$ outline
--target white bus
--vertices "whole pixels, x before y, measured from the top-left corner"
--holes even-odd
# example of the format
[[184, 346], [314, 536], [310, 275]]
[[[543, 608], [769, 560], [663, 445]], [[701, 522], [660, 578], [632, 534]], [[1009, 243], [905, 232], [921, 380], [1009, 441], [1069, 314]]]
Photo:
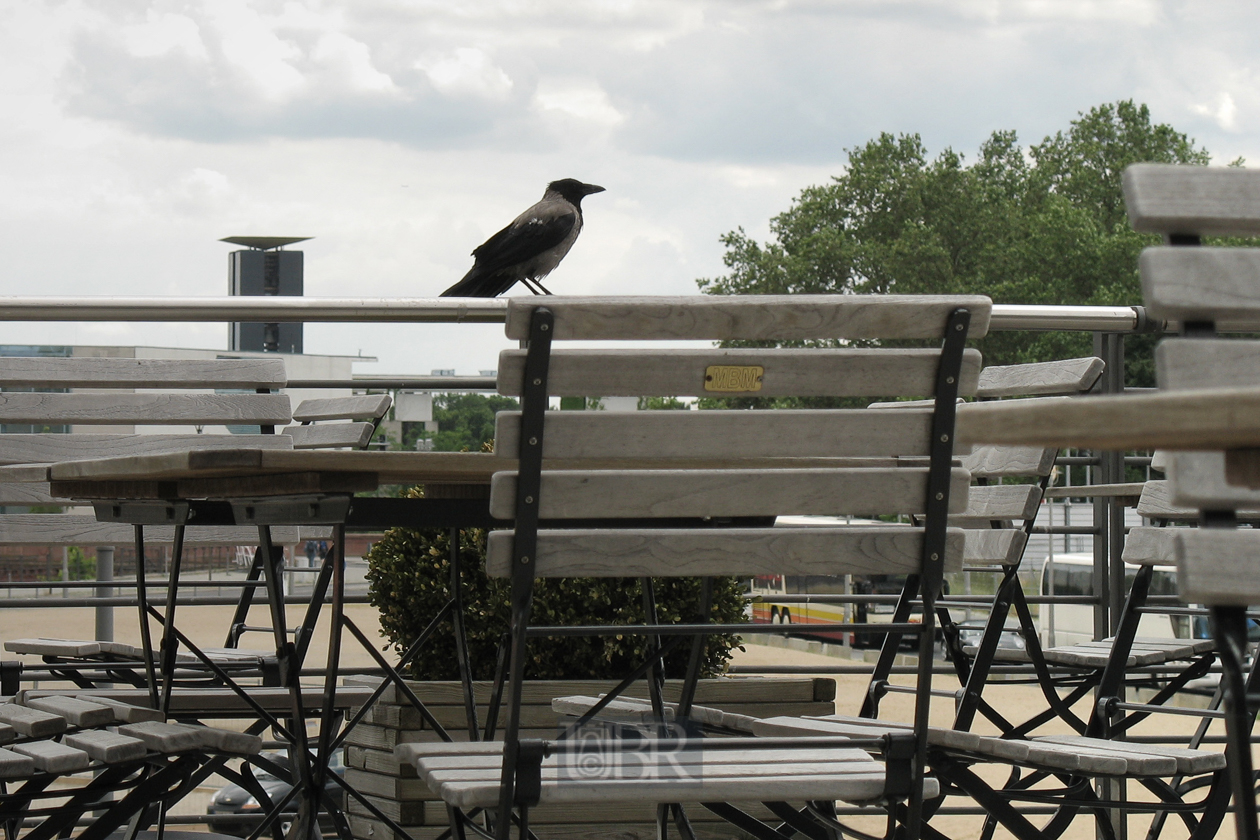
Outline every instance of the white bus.
[[[1039, 617], [1040, 631], [1043, 646], [1049, 648], [1094, 640], [1094, 604], [1041, 604]], [[1071, 553], [1048, 556], [1041, 570], [1039, 589], [1041, 596], [1080, 596], [1093, 594], [1094, 557], [1092, 553]], [[1137, 636], [1153, 638], [1192, 638], [1190, 617], [1147, 613], [1142, 616]], [[1150, 596], [1177, 595], [1176, 568], [1169, 566], [1156, 566], [1149, 591]], [[1125, 564], [1126, 596], [1139, 566], [1132, 564]]]

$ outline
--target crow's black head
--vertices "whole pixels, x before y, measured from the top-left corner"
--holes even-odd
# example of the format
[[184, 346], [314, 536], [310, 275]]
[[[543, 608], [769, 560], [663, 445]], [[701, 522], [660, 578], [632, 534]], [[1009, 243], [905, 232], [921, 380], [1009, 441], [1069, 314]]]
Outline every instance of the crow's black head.
[[548, 183], [547, 191], [557, 193], [568, 201], [576, 205], [580, 205], [581, 200], [584, 196], [604, 191], [604, 187], [584, 183], [572, 178], [567, 178]]

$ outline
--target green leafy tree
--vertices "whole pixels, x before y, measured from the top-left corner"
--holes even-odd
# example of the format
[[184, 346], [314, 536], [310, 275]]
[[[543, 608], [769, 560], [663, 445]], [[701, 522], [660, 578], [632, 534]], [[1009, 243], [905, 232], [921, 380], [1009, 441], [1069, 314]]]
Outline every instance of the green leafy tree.
[[434, 449], [438, 451], [458, 452], [466, 450], [475, 452], [480, 450], [483, 444], [494, 440], [494, 415], [499, 411], [520, 409], [518, 401], [510, 397], [467, 393], [434, 395], [433, 416], [438, 425], [438, 432], [433, 435]]
[[[1014, 131], [998, 131], [982, 144], [973, 163], [950, 148], [931, 159], [919, 136], [883, 134], [848, 153], [848, 169], [829, 183], [804, 189], [790, 208], [771, 221], [772, 242], [759, 243], [740, 229], [724, 235], [726, 275], [697, 281], [703, 291], [715, 294], [806, 294], [815, 293], [986, 294], [997, 303], [1131, 305], [1142, 301], [1136, 267], [1138, 252], [1157, 239], [1131, 231], [1125, 216], [1119, 176], [1127, 164], [1143, 161], [1207, 165], [1210, 155], [1170, 125], [1153, 123], [1147, 106], [1125, 101], [1093, 107], [1063, 130], [1024, 150]], [[979, 343], [988, 364], [1011, 364], [1090, 354], [1089, 336], [1078, 333], [1003, 333], [993, 334]], [[1128, 343], [1130, 384], [1153, 385], [1149, 339], [1135, 338]], [[744, 400], [751, 405], [781, 402]]]

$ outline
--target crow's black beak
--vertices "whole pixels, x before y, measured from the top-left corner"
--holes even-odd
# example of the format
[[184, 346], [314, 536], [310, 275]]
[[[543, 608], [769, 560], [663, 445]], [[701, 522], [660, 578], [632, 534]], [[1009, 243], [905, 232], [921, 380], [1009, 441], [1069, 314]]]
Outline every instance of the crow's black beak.
[[605, 188], [601, 186], [590, 184], [583, 184], [583, 191], [584, 195], [588, 195], [605, 191]]

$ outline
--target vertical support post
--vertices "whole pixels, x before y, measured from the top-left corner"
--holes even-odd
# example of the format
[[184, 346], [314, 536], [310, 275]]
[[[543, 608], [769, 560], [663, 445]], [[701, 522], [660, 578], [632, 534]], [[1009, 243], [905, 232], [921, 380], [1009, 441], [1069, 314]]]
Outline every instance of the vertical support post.
[[540, 306], [531, 312], [529, 347], [526, 359], [522, 395], [522, 412], [511, 577], [511, 633], [508, 684], [508, 713], [504, 736], [504, 754], [495, 835], [497, 840], [509, 840], [512, 809], [516, 801], [515, 781], [518, 755], [523, 676], [527, 651], [526, 631], [531, 610], [537, 540], [545, 418], [548, 402], [547, 387], [554, 315], [550, 309]]
[[[115, 549], [111, 547], [98, 547], [97, 552], [97, 580], [99, 584], [96, 589], [97, 597], [112, 597], [115, 589], [108, 583], [114, 580], [114, 557]], [[110, 641], [114, 640], [114, 622], [113, 607], [107, 606], [96, 606], [95, 611], [95, 631], [97, 640]]]
[[905, 837], [919, 838], [924, 808], [924, 780], [926, 769], [933, 661], [935, 652], [936, 600], [942, 588], [947, 542], [947, 529], [959, 377], [970, 321], [970, 310], [960, 308], [953, 311], [946, 322], [935, 386], [935, 398], [929, 445], [930, 458], [923, 533], [921, 573], [919, 582], [922, 610], [914, 717], [915, 749], [912, 784], [906, 810]]

